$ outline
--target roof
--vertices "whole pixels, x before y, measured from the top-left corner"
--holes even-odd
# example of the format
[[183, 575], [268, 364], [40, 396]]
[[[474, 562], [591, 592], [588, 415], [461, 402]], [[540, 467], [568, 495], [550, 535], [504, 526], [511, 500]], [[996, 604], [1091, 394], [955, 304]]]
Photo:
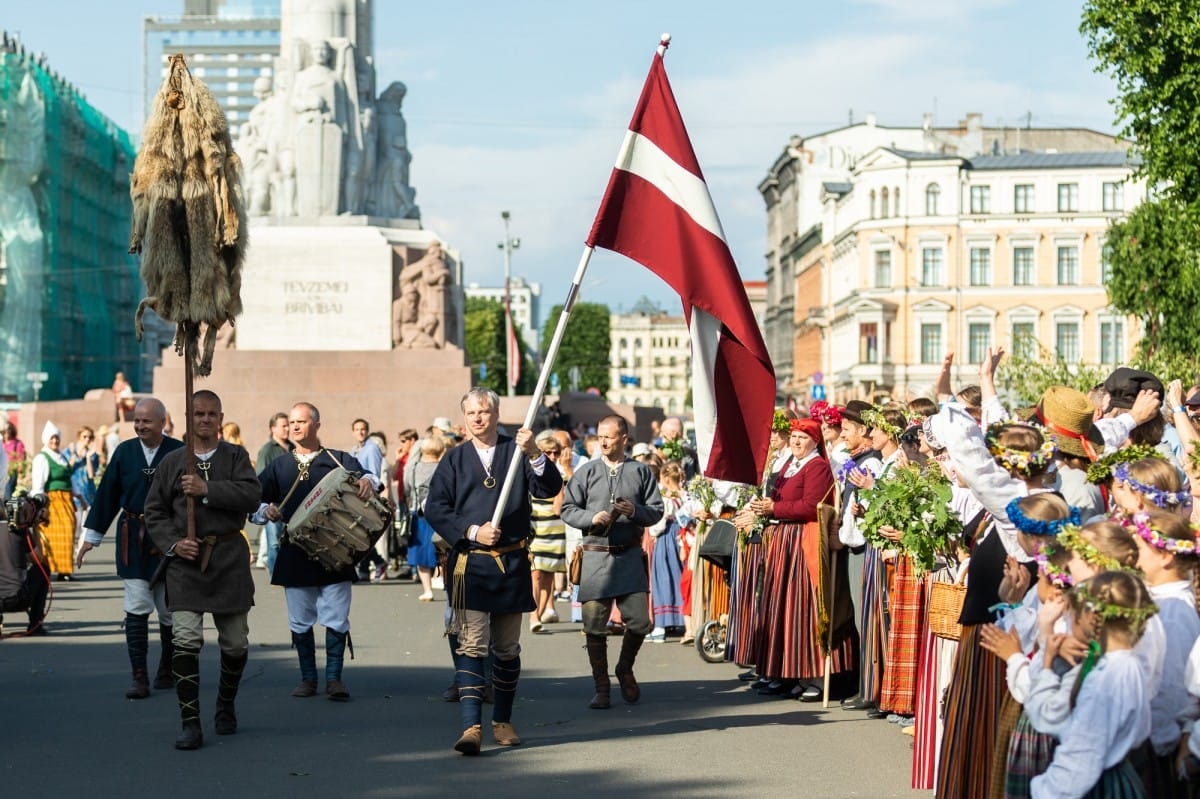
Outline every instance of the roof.
[[823, 182], [822, 187], [825, 192], [836, 195], [843, 195], [849, 193], [853, 190], [853, 184], [850, 182]]
[[894, 154], [907, 160], [920, 161], [931, 161], [962, 160], [960, 156], [954, 154], [930, 152], [905, 150], [892, 147], [885, 147], [884, 149]]
[[1074, 152], [1032, 152], [1004, 155], [983, 155], [968, 159], [969, 168], [976, 170], [1027, 169], [1075, 168], [1080, 167], [1132, 167], [1138, 165], [1139, 160], [1126, 150], [1110, 150], [1106, 151]]

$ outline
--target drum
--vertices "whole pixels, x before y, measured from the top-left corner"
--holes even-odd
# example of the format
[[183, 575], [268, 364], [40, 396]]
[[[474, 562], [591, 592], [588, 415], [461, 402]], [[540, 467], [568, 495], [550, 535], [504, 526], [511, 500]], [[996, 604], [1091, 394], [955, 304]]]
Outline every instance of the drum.
[[368, 553], [392, 523], [392, 510], [377, 494], [364, 501], [357, 496], [357, 478], [340, 466], [326, 475], [309, 493], [287, 524], [286, 532], [287, 540], [303, 549], [311, 559], [316, 561], [329, 571], [338, 571], [355, 564]]

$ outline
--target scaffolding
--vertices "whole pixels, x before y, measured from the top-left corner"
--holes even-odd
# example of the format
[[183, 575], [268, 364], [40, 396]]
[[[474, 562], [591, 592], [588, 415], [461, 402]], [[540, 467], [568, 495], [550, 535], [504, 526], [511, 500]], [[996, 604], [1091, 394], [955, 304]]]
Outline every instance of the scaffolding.
[[44, 56], [37, 56], [0, 32], [0, 333], [4, 349], [0, 354], [0, 394], [28, 401], [34, 397], [28, 374], [43, 372], [49, 375], [38, 395], [44, 400], [81, 397], [87, 389], [109, 385], [116, 370], [136, 378], [141, 370], [141, 353], [133, 331], [133, 314], [142, 293], [136, 258], [127, 254], [131, 218], [129, 175], [136, 152], [128, 134], [87, 102], [78, 89], [48, 68]]

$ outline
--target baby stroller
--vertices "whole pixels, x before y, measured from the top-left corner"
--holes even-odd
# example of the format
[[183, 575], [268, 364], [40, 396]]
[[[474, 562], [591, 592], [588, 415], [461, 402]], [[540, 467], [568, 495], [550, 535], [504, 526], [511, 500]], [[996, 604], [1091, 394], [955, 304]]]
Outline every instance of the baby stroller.
[[737, 540], [737, 530], [729, 519], [718, 519], [706, 530], [699, 534], [697, 548], [698, 558], [694, 568], [693, 580], [697, 582], [701, 601], [695, 643], [698, 652], [703, 660], [712, 663], [724, 662], [729, 609], [729, 575]]

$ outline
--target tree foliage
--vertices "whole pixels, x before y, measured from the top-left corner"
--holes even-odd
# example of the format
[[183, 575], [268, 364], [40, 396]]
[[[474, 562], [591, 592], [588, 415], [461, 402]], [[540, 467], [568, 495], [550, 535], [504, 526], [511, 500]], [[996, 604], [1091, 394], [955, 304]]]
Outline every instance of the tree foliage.
[[1096, 71], [1109, 74], [1116, 80], [1118, 96], [1113, 100], [1121, 135], [1136, 141], [1142, 160], [1140, 171], [1152, 183], [1163, 183], [1170, 194], [1188, 205], [1200, 200], [1200, 16], [1191, 0], [1086, 0], [1080, 29], [1088, 39], [1090, 55], [1096, 60]]
[[[504, 305], [497, 299], [477, 297], [467, 297], [464, 316], [464, 326], [467, 360], [472, 369], [472, 383], [492, 389], [503, 396], [507, 390]], [[528, 357], [522, 355], [522, 364], [516, 394], [530, 394], [536, 385], [537, 376], [534, 366]], [[522, 354], [526, 351], [521, 331], [518, 327], [515, 331]], [[479, 367], [483, 363], [486, 367], [486, 376], [479, 379]]]
[[1197, 261], [1197, 245], [1200, 241], [1200, 217], [1195, 206], [1187, 206], [1169, 197], [1140, 204], [1127, 218], [1111, 224], [1105, 241], [1109, 252], [1110, 274], [1107, 285], [1111, 306], [1119, 311], [1137, 316], [1142, 323], [1143, 334], [1138, 346], [1140, 355], [1145, 358], [1190, 355], [1196, 351], [1195, 342], [1200, 339], [1200, 273]]
[[[573, 307], [553, 369], [564, 391], [571, 387], [568, 375], [571, 367], [578, 367], [580, 372], [579, 391], [594, 387], [606, 395], [610, 387], [610, 312], [607, 306], [602, 304], [579, 302]], [[545, 321], [541, 339], [544, 350], [549, 347], [562, 310], [562, 305], [555, 305]]]

